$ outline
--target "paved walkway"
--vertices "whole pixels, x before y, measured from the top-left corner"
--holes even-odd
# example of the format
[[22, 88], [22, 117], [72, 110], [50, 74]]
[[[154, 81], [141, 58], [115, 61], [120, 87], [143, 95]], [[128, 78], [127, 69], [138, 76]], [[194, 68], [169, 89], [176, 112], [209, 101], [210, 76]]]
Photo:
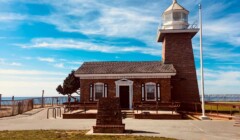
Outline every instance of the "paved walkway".
[[[126, 125], [126, 129], [133, 131], [127, 134], [136, 135], [158, 136], [165, 137], [174, 138], [186, 140], [240, 140], [240, 127], [234, 127], [234, 121], [207, 121], [185, 120], [149, 120], [127, 119], [122, 120]], [[29, 130], [52, 129], [77, 130], [82, 130], [91, 129], [94, 124], [95, 126], [96, 120], [94, 119], [86, 119], [82, 120], [80, 119], [76, 119], [64, 120], [60, 118], [54, 119], [47, 119], [47, 114], [46, 116], [47, 109], [41, 110], [40, 109], [32, 111], [34, 113], [25, 113], [25, 115], [20, 115], [12, 117], [0, 118], [0, 130]]]

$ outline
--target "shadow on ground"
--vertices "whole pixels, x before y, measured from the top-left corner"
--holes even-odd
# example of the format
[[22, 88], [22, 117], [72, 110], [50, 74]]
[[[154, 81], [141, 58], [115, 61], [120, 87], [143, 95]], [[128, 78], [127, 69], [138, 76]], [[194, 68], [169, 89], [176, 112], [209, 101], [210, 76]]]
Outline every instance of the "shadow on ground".
[[125, 130], [125, 133], [134, 134], [134, 133], [138, 133], [151, 134], [160, 134], [160, 133], [148, 131], [138, 130]]

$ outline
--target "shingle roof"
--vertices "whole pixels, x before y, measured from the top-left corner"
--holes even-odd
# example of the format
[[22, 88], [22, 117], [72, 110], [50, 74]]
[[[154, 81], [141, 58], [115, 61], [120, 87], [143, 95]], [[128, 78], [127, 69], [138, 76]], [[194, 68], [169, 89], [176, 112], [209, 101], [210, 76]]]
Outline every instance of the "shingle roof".
[[178, 3], [176, 0], [174, 0], [172, 4], [165, 10], [165, 12], [173, 10], [184, 10], [188, 12], [188, 10], [187, 10], [182, 6], [179, 4]]
[[80, 68], [74, 73], [77, 74], [118, 74], [137, 73], [176, 73], [176, 71], [172, 64], [164, 64], [160, 61], [148, 61], [144, 62], [145, 61], [141, 62], [84, 62]]

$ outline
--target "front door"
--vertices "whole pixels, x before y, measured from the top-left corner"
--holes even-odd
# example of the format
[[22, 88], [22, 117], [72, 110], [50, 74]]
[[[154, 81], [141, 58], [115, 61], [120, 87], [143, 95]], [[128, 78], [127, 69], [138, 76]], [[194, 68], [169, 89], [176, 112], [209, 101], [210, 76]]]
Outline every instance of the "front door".
[[129, 86], [120, 86], [119, 89], [120, 90], [119, 94], [120, 100], [120, 104], [122, 109], [129, 109]]

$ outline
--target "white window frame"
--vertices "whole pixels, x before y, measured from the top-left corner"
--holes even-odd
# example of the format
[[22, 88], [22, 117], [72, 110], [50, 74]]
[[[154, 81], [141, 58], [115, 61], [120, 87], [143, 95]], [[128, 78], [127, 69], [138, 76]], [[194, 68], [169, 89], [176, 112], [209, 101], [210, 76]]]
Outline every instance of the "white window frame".
[[93, 92], [92, 94], [93, 89], [93, 85], [91, 83], [90, 88], [90, 98], [89, 96], [90, 99], [88, 100], [92, 101], [93, 97], [92, 99], [93, 95]]
[[[145, 84], [145, 100], [148, 101], [156, 101], [156, 84], [157, 83], [149, 82]], [[150, 99], [146, 98], [148, 97], [147, 89], [147, 86], [150, 86], [148, 85], [154, 86], [154, 99]]]
[[162, 85], [158, 84], [157, 85], [158, 91], [157, 89], [158, 93], [157, 92], [158, 95], [158, 99], [156, 100], [161, 101], [161, 86]]
[[106, 84], [104, 84], [104, 97], [107, 97], [108, 92], [107, 94], [108, 89], [107, 91], [108, 85]]
[[104, 90], [105, 86], [104, 88], [104, 83], [95, 83], [94, 86], [94, 101], [98, 101], [98, 99], [96, 99], [96, 90], [95, 90], [97, 85], [98, 87], [99, 85], [102, 86], [102, 90], [103, 88], [102, 93], [102, 97], [104, 97]]

